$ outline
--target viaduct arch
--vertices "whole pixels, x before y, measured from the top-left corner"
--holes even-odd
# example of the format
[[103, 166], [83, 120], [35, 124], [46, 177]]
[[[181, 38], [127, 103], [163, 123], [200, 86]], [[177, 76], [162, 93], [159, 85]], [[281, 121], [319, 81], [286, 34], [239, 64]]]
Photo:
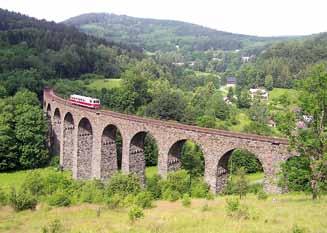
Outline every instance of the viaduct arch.
[[278, 193], [282, 191], [277, 185], [277, 175], [280, 170], [280, 163], [285, 161], [294, 155], [288, 151], [288, 141], [285, 139], [219, 130], [186, 125], [113, 112], [106, 110], [94, 110], [72, 105], [67, 101], [59, 97], [50, 89], [44, 89], [44, 111], [51, 122], [50, 126], [53, 138], [50, 142], [60, 155], [60, 163], [66, 170], [72, 170], [74, 179], [109, 179], [117, 169], [117, 147], [115, 140], [118, 131], [122, 138], [122, 155], [121, 168], [124, 173], [136, 173], [143, 182], [145, 178], [144, 139], [149, 132], [154, 138], [158, 147], [158, 172], [164, 178], [168, 172], [180, 169], [180, 159], [181, 149], [186, 140], [191, 140], [198, 144], [203, 152], [205, 161], [205, 171], [204, 178], [213, 192], [220, 192], [226, 184], [228, 172], [227, 163], [232, 151], [236, 149], [244, 149], [254, 153], [261, 163], [265, 173], [264, 184], [265, 191], [271, 193]]

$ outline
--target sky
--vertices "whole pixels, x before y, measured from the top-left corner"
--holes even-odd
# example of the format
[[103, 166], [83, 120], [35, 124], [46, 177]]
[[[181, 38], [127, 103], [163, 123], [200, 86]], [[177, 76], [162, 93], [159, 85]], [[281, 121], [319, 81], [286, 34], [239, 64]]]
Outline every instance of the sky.
[[179, 20], [198, 24], [219, 30], [250, 35], [267, 36], [296, 35], [305, 35], [327, 31], [327, 0], [0, 0], [0, 8], [18, 12], [40, 19], [44, 19], [57, 22], [85, 13], [103, 12], [127, 15], [136, 17]]

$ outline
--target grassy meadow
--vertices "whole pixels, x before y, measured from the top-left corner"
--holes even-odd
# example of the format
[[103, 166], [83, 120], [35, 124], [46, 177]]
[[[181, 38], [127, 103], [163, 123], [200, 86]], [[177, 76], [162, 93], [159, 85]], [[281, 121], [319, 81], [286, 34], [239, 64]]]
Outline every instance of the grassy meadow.
[[92, 89], [101, 90], [103, 88], [111, 89], [113, 88], [117, 88], [121, 86], [122, 82], [122, 80], [120, 79], [97, 79], [95, 80], [90, 80], [90, 84], [87, 85], [88, 87]]
[[[163, 201], [158, 201], [154, 203], [156, 207], [144, 210], [144, 217], [133, 223], [128, 219], [128, 209], [109, 210], [104, 206], [86, 204], [62, 208], [51, 208], [44, 204], [39, 205], [36, 210], [32, 211], [28, 210], [17, 213], [8, 207], [2, 207], [0, 214], [0, 232], [7, 233], [14, 233], [25, 232], [32, 233], [41, 232], [42, 227], [47, 226], [57, 219], [63, 228], [60, 232], [85, 233], [113, 233], [117, 232], [126, 233], [151, 233], [155, 232], [162, 233], [212, 233], [216, 232], [229, 233], [297, 233], [303, 232], [322, 233], [327, 232], [327, 198], [324, 197], [317, 201], [313, 202], [310, 197], [303, 194], [288, 194], [284, 195], [269, 196], [268, 200], [259, 200], [253, 195], [249, 195], [240, 203], [249, 208], [250, 216], [248, 219], [238, 218], [228, 216], [226, 212], [226, 197], [218, 197], [213, 200], [193, 199], [190, 207], [183, 207], [180, 201], [173, 202]], [[101, 207], [101, 211], [97, 210]]]
[[[163, 201], [156, 201], [153, 208], [144, 210], [144, 217], [132, 223], [128, 216], [129, 208], [109, 209], [105, 205], [87, 204], [80, 204], [67, 207], [51, 207], [42, 201], [35, 210], [27, 210], [16, 213], [10, 206], [0, 207], [0, 233], [32, 233], [43, 232], [42, 227], [48, 227], [56, 222], [60, 225], [61, 230], [56, 232], [89, 233], [126, 233], [151, 233], [155, 232], [162, 233], [212, 233], [216, 232], [229, 233], [300, 233], [304, 232], [313, 233], [327, 233], [327, 197], [324, 196], [317, 201], [312, 201], [310, 196], [303, 194], [270, 195], [267, 200], [259, 200], [255, 194], [250, 194], [241, 200], [241, 204], [248, 212], [248, 217], [237, 217], [228, 215], [226, 200], [232, 198], [231, 196], [216, 196], [214, 200], [192, 199], [191, 207], [184, 207], [180, 200], [175, 202]], [[20, 186], [28, 171], [20, 171], [20, 172], [0, 174], [0, 186], [6, 190], [12, 186]], [[263, 173], [246, 175], [251, 183], [263, 180]], [[146, 171], [147, 178], [157, 173], [156, 167], [149, 167]], [[55, 168], [38, 169], [42, 173], [46, 173]]]

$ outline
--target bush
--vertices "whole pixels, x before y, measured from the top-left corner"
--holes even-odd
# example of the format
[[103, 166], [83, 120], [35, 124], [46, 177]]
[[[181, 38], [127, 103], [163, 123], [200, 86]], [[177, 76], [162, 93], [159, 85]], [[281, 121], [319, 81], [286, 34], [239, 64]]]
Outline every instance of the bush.
[[191, 199], [189, 195], [190, 194], [184, 194], [182, 200], [182, 205], [185, 207], [189, 207], [191, 204]]
[[170, 189], [166, 189], [163, 193], [163, 199], [171, 201], [177, 201], [181, 196], [181, 195], [178, 191], [174, 190], [173, 190], [169, 188]]
[[50, 223], [49, 226], [44, 226], [42, 229], [42, 233], [62, 233], [64, 230], [62, 225], [60, 221], [61, 220], [56, 219]]
[[249, 210], [247, 206], [240, 205], [240, 203], [239, 199], [235, 198], [229, 198], [231, 199], [226, 199], [226, 207], [227, 215], [233, 217], [240, 219], [241, 218], [245, 219], [249, 219], [250, 217], [250, 215]]
[[209, 211], [209, 207], [208, 203], [206, 203], [202, 206], [201, 210], [204, 212]]
[[138, 219], [143, 217], [144, 215], [142, 208], [141, 208], [138, 206], [135, 206], [131, 207], [128, 213], [129, 218], [131, 222], [135, 222]]
[[188, 173], [184, 170], [178, 170], [180, 171], [173, 172], [168, 174], [167, 179], [163, 182], [162, 183], [162, 192], [164, 196], [165, 191], [169, 189], [169, 190], [178, 192], [180, 194], [189, 193], [190, 189], [190, 179]]
[[226, 210], [228, 215], [229, 215], [237, 211], [240, 207], [240, 203], [239, 199], [235, 198], [230, 198], [226, 199]]
[[122, 205], [121, 200], [122, 202], [122, 197], [120, 195], [116, 194], [113, 195], [108, 197], [106, 201], [106, 203], [109, 209], [115, 209], [121, 206]]
[[121, 173], [116, 173], [116, 174], [112, 176], [108, 183], [106, 187], [107, 195], [111, 196], [116, 194], [120, 196], [120, 198], [125, 198], [128, 194], [132, 194], [135, 195], [141, 191], [141, 187], [139, 178], [135, 175], [134, 174], [130, 174], [126, 175]]
[[6, 194], [1, 188], [0, 186], [0, 206], [3, 206], [7, 204], [8, 199]]
[[246, 195], [248, 191], [248, 182], [245, 175], [246, 175], [245, 171], [246, 170], [242, 167], [237, 170], [237, 175], [235, 181], [236, 193], [239, 195], [240, 199]]
[[161, 177], [157, 174], [147, 179], [147, 189], [151, 194], [154, 199], [160, 199], [161, 195], [162, 195], [161, 190], [162, 192], [162, 181]]
[[58, 191], [58, 192], [52, 194], [48, 199], [48, 204], [51, 206], [57, 206], [61, 207], [68, 206], [71, 204], [71, 201], [68, 194], [62, 191]]
[[21, 189], [18, 193], [15, 188], [13, 188], [9, 196], [9, 201], [10, 205], [14, 208], [15, 211], [20, 211], [28, 209], [35, 209], [35, 208], [37, 204], [37, 199], [27, 190], [25, 190]]
[[267, 200], [268, 196], [269, 195], [265, 192], [263, 191], [259, 191], [261, 192], [258, 192], [257, 196], [258, 200]]
[[76, 191], [74, 187], [73, 189], [74, 181], [64, 173], [61, 172], [51, 171], [44, 177], [44, 194], [49, 195], [50, 195], [58, 191], [59, 190], [66, 190], [64, 191], [70, 194], [71, 194]]
[[209, 186], [202, 180], [197, 180], [193, 182], [191, 188], [191, 196], [195, 198], [203, 198], [207, 197], [207, 196], [209, 192]]
[[124, 200], [122, 204], [124, 207], [129, 207], [135, 204], [135, 196], [131, 194], [127, 195], [124, 199]]
[[140, 193], [136, 195], [135, 200], [135, 204], [140, 207], [143, 208], [151, 208], [152, 206], [152, 199], [153, 201], [152, 195], [148, 192], [140, 192]]
[[239, 168], [244, 167], [247, 174], [248, 173], [254, 173], [263, 171], [261, 164], [254, 154], [248, 151], [244, 150], [239, 150], [240, 149], [233, 151], [233, 152], [228, 162], [228, 167], [232, 174], [236, 173]]
[[80, 193], [80, 201], [84, 203], [99, 203], [103, 202], [104, 198], [104, 188], [103, 184], [99, 181], [90, 181], [86, 182], [82, 185]]
[[22, 189], [27, 190], [33, 195], [35, 196], [39, 196], [43, 194], [44, 194], [45, 184], [44, 179], [39, 171], [30, 171], [32, 172], [28, 172], [28, 173], [24, 180], [22, 184]]

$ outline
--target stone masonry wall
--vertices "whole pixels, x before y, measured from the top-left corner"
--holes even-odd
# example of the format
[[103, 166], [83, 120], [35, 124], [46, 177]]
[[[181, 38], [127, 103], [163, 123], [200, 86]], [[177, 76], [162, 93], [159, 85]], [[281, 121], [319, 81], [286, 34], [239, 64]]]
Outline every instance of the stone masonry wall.
[[[293, 156], [288, 150], [287, 140], [248, 134], [244, 134], [197, 127], [127, 115], [108, 111], [98, 111], [72, 105], [66, 101], [58, 97], [50, 90], [45, 90], [44, 99], [48, 112], [58, 108], [60, 110], [61, 122], [68, 112], [72, 114], [74, 121], [73, 125], [61, 124], [53, 124], [57, 121], [52, 119], [53, 128], [65, 126], [58, 140], [63, 140], [61, 154], [61, 163], [68, 167], [69, 162], [75, 178], [82, 179], [88, 179], [92, 178], [103, 179], [109, 178], [117, 169], [116, 147], [113, 135], [109, 132], [104, 133], [105, 128], [109, 125], [115, 125], [122, 136], [123, 144], [122, 171], [126, 173], [136, 173], [144, 183], [145, 177], [144, 138], [148, 132], [154, 137], [157, 143], [159, 155], [158, 162], [158, 173], [165, 178], [168, 172], [179, 168], [180, 148], [185, 140], [191, 140], [198, 144], [204, 153], [205, 161], [205, 179], [213, 192], [220, 192], [226, 183], [228, 172], [225, 165], [231, 151], [235, 149], [245, 149], [255, 154], [261, 163], [265, 172], [264, 187], [267, 192], [274, 193], [282, 192], [277, 185], [277, 175], [280, 170], [280, 163]], [[68, 139], [73, 135], [73, 140]], [[71, 162], [65, 159], [69, 157]]]

